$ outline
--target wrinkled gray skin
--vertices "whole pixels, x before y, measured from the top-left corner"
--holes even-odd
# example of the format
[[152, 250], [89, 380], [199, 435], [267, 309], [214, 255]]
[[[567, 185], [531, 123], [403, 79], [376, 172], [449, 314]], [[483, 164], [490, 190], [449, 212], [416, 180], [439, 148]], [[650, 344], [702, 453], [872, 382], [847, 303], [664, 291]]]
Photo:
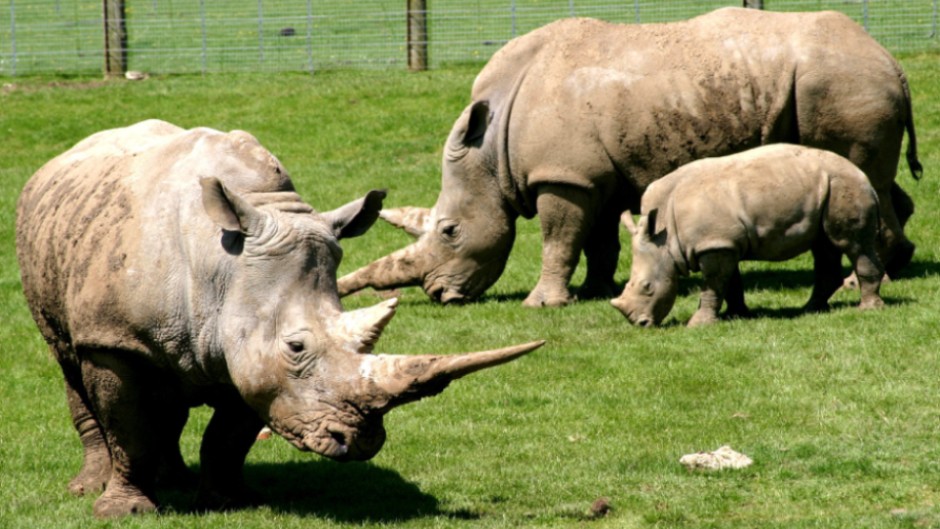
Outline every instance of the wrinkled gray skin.
[[190, 407], [205, 403], [216, 408], [202, 441], [199, 504], [208, 508], [227, 507], [255, 500], [242, 481], [242, 462], [264, 423], [297, 447], [340, 460], [364, 460], [376, 454], [385, 440], [382, 417], [392, 407], [442, 391], [449, 381], [479, 369], [513, 359], [540, 344], [454, 356], [398, 356], [369, 354], [398, 304], [394, 298], [372, 308], [343, 312], [336, 289], [335, 271], [342, 254], [337, 238], [362, 234], [376, 219], [385, 192], [374, 192], [331, 212], [318, 213], [300, 199], [280, 162], [245, 131], [225, 133], [203, 128], [187, 130], [155, 120], [92, 135], [41, 168], [25, 186], [17, 207], [17, 247], [24, 292], [36, 322], [63, 371], [70, 411], [84, 448], [84, 466], [68, 487], [76, 495], [105, 489], [94, 505], [95, 514], [104, 518], [155, 509], [155, 487], [187, 481], [189, 472], [180, 456], [178, 441]]
[[839, 13], [778, 13], [727, 7], [688, 21], [668, 24], [620, 25], [587, 19], [563, 19], [511, 41], [491, 58], [474, 83], [471, 103], [456, 121], [444, 148], [441, 192], [434, 208], [421, 215], [386, 211], [390, 221], [421, 237], [415, 243], [346, 276], [338, 281], [341, 296], [369, 286], [380, 289], [419, 284], [432, 298], [446, 303], [476, 298], [499, 278], [513, 243], [515, 218], [540, 216], [543, 242], [541, 277], [523, 304], [530, 306], [557, 306], [573, 301], [567, 286], [583, 249], [588, 271], [579, 296], [615, 296], [614, 274], [619, 254], [618, 219], [623, 210], [637, 211], [641, 194], [649, 184], [683, 164], [703, 157], [728, 155], [764, 144], [787, 142], [824, 148], [846, 156], [867, 173], [880, 198], [883, 235], [880, 252], [891, 274], [909, 262], [914, 248], [901, 229], [914, 207], [908, 196], [894, 182], [905, 127], [909, 135], [908, 164], [917, 177], [919, 173], [908, 86], [898, 63], [856, 23]]
[[727, 299], [729, 316], [747, 316], [738, 263], [743, 260], [782, 261], [812, 250], [814, 261], [815, 284], [806, 311], [827, 311], [829, 298], [842, 285], [841, 257], [846, 254], [852, 264], [861, 288], [861, 309], [882, 307], [879, 291], [883, 268], [876, 251], [879, 227], [877, 196], [864, 173], [846, 159], [831, 152], [792, 145], [778, 144], [754, 149], [726, 157], [705, 159], [690, 163], [650, 185], [642, 200], [642, 214], [632, 234], [633, 261], [629, 280], [621, 296], [611, 301], [632, 323], [645, 327], [662, 323], [676, 301], [679, 276], [702, 271], [704, 283], [698, 308], [688, 326], [716, 323], [722, 304]]

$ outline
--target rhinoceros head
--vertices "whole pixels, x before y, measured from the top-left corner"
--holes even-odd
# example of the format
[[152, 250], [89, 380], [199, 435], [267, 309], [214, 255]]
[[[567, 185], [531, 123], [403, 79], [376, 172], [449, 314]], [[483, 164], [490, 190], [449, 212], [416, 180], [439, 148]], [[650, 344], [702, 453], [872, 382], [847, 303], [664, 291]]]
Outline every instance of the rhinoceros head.
[[445, 145], [442, 168], [442, 186], [437, 202], [432, 209], [408, 207], [383, 211], [381, 217], [417, 238], [416, 242], [339, 279], [340, 296], [368, 287], [385, 289], [420, 284], [431, 298], [444, 303], [465, 301], [478, 297], [497, 280], [503, 271], [515, 238], [515, 217], [519, 215], [504, 198], [497, 176], [499, 163], [496, 132], [489, 106], [486, 102], [476, 102], [468, 107], [456, 122]]
[[440, 392], [454, 379], [483, 368], [507, 362], [539, 346], [539, 342], [499, 350], [450, 356], [432, 355], [419, 356], [373, 355], [372, 348], [394, 314], [398, 300], [389, 300], [372, 307], [344, 313], [337, 296], [335, 273], [342, 254], [337, 238], [362, 234], [377, 217], [384, 192], [372, 192], [364, 198], [333, 211], [317, 214], [292, 192], [263, 205], [254, 205], [212, 178], [202, 179], [204, 207], [214, 222], [222, 227], [222, 243], [232, 258], [218, 318], [218, 339], [230, 377], [245, 401], [278, 433], [297, 447], [340, 460], [367, 460], [376, 454], [385, 442], [383, 415], [393, 407]]
[[631, 323], [646, 327], [660, 324], [670, 312], [676, 300], [678, 289], [678, 275], [675, 260], [668, 250], [665, 232], [655, 233], [655, 210], [640, 218], [632, 232], [632, 260], [630, 278], [620, 297], [611, 300], [611, 304], [621, 311]]

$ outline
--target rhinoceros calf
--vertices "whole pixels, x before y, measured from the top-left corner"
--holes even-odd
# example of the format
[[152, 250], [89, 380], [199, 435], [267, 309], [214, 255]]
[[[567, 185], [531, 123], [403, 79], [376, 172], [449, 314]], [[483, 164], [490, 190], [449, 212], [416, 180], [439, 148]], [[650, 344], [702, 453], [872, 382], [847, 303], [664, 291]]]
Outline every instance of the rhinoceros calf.
[[704, 281], [699, 307], [688, 326], [714, 323], [725, 298], [729, 315], [747, 315], [738, 263], [742, 260], [781, 261], [811, 250], [814, 258], [815, 285], [805, 309], [813, 311], [827, 310], [829, 297], [841, 286], [841, 257], [847, 255], [855, 270], [861, 288], [861, 309], [883, 306], [879, 291], [883, 268], [876, 251], [879, 201], [865, 174], [848, 160], [832, 152], [793, 145], [780, 144], [756, 148], [739, 154], [696, 161], [682, 167], [650, 185], [642, 200], [642, 214], [632, 235], [632, 262], [630, 278], [621, 296], [611, 301], [631, 322], [643, 326], [657, 325], [667, 316], [677, 298], [678, 276], [701, 271]]
[[202, 441], [199, 503], [207, 507], [229, 506], [254, 499], [242, 480], [242, 462], [264, 423], [297, 447], [339, 460], [364, 460], [376, 454], [384, 443], [383, 415], [395, 406], [443, 391], [451, 379], [519, 357], [541, 343], [463, 355], [394, 356], [369, 354], [398, 304], [394, 298], [370, 308], [344, 313], [336, 289], [336, 269], [342, 254], [337, 238], [360, 235], [376, 220], [385, 193], [376, 191], [334, 211], [318, 213], [299, 197], [281, 163], [248, 133], [181, 128], [156, 120], [95, 134], [46, 164], [29, 180], [17, 204], [17, 250], [23, 286], [32, 314], [64, 373], [69, 408], [84, 448], [84, 464], [68, 488], [78, 494], [104, 489], [93, 510], [102, 517], [154, 510], [156, 480], [188, 477], [177, 444], [190, 407], [205, 403], [216, 408]]
[[727, 155], [765, 144], [787, 142], [827, 149], [848, 157], [868, 175], [880, 198], [883, 229], [880, 252], [891, 275], [909, 262], [915, 246], [904, 237], [902, 225], [912, 212], [910, 198], [894, 183], [905, 128], [909, 138], [907, 161], [915, 176], [920, 174], [908, 85], [898, 63], [854, 21], [839, 13], [778, 13], [727, 7], [689, 21], [665, 24], [619, 25], [588, 19], [562, 19], [511, 41], [492, 57], [473, 84], [472, 101], [455, 123], [444, 147], [441, 191], [434, 207], [422, 215], [387, 213], [388, 219], [421, 236], [415, 243], [339, 279], [341, 295], [361, 289], [421, 285], [431, 298], [446, 303], [476, 298], [494, 283], [504, 270], [514, 239], [516, 218], [539, 215], [542, 232], [542, 270], [537, 284], [523, 303], [528, 306], [557, 306], [573, 300], [567, 286], [583, 250], [588, 267], [581, 297], [615, 295], [614, 275], [619, 256], [618, 219], [624, 209], [636, 210], [645, 187], [681, 165], [703, 157]]

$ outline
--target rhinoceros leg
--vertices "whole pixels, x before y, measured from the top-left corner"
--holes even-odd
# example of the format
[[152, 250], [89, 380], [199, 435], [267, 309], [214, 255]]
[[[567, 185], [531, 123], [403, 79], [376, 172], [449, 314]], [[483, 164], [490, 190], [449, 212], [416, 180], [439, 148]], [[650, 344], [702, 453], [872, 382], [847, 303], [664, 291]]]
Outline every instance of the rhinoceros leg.
[[728, 282], [725, 295], [727, 308], [726, 315], [733, 318], [747, 318], [751, 316], [750, 311], [746, 305], [744, 298], [743, 280], [741, 275], [739, 266], [735, 266], [733, 273]]
[[861, 298], [859, 306], [860, 309], [874, 309], [882, 307], [884, 304], [879, 292], [883, 274], [881, 266], [876, 253], [863, 252], [857, 255], [849, 255], [849, 258], [853, 263], [856, 275], [859, 280], [859, 286], [861, 294]]
[[[161, 398], [166, 404], [158, 410], [162, 412], [161, 423], [165, 426], [159, 431], [161, 445], [159, 466], [157, 470], [156, 483], [159, 488], [186, 489], [194, 486], [196, 482], [196, 475], [186, 466], [179, 448], [179, 440], [189, 416], [189, 408], [187, 403], [178, 400], [179, 394], [166, 394]], [[174, 388], [169, 383], [167, 387]]]
[[578, 299], [605, 299], [615, 297], [618, 293], [614, 277], [618, 263], [621, 248], [619, 236], [620, 214], [619, 209], [608, 205], [594, 223], [585, 241], [584, 248], [587, 268], [585, 281], [578, 291]]
[[832, 294], [842, 285], [841, 251], [828, 239], [822, 236], [813, 244], [812, 253], [814, 261], [814, 284], [810, 298], [804, 307], [806, 312], [823, 312], [830, 309], [828, 301]]
[[254, 411], [250, 409], [238, 395], [233, 393], [217, 402], [209, 403], [215, 406], [215, 411], [206, 429], [200, 450], [201, 478], [197, 504], [200, 508], [214, 510], [234, 508], [260, 503], [258, 494], [248, 488], [244, 483], [243, 468], [246, 457], [264, 423]]
[[704, 284], [700, 296], [699, 307], [688, 323], [689, 328], [716, 323], [719, 319], [719, 313], [730, 281], [738, 267], [738, 260], [735, 253], [729, 250], [716, 250], [703, 253], [697, 257], [699, 265], [703, 275]]
[[541, 274], [538, 283], [522, 304], [527, 307], [562, 306], [569, 304], [573, 299], [568, 289], [568, 284], [578, 263], [590, 222], [587, 212], [591, 210], [592, 202], [589, 192], [572, 186], [554, 185], [543, 185], [538, 188], [537, 209], [539, 213], [543, 241]]
[[112, 471], [105, 492], [95, 501], [94, 512], [97, 517], [107, 518], [152, 511], [157, 508], [154, 493], [156, 471], [161, 447], [159, 432], [161, 427], [158, 410], [162, 403], [151, 397], [148, 366], [127, 360], [128, 352], [95, 350], [82, 353], [82, 378], [91, 403], [110, 450]]
[[96, 493], [105, 489], [111, 474], [111, 459], [110, 452], [99, 424], [87, 403], [82, 384], [80, 370], [66, 365], [62, 365], [65, 377], [67, 400], [73, 423], [79, 435], [83, 448], [83, 462], [80, 472], [69, 482], [68, 489], [71, 493], [79, 496], [89, 493]]

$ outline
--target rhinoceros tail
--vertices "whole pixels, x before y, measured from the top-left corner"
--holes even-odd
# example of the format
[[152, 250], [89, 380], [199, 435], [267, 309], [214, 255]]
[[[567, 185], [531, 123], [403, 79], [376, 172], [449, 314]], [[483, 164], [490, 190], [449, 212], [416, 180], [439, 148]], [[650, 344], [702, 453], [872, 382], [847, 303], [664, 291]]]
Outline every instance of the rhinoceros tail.
[[904, 94], [906, 106], [905, 128], [908, 136], [908, 144], [906, 152], [906, 157], [908, 165], [914, 179], [919, 180], [923, 174], [923, 168], [917, 156], [917, 145], [915, 129], [913, 119], [913, 114], [910, 90], [906, 77], [903, 72], [899, 72], [901, 82]]

